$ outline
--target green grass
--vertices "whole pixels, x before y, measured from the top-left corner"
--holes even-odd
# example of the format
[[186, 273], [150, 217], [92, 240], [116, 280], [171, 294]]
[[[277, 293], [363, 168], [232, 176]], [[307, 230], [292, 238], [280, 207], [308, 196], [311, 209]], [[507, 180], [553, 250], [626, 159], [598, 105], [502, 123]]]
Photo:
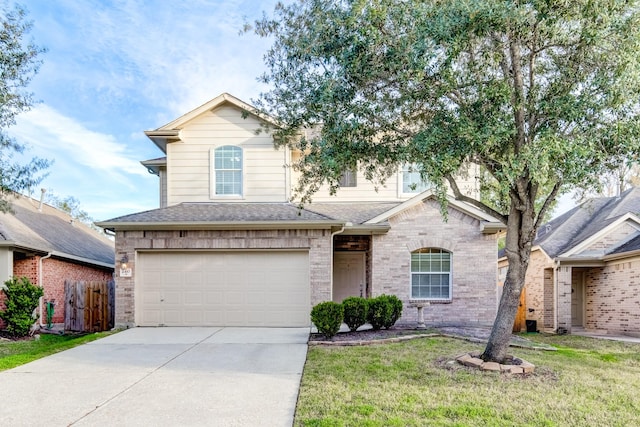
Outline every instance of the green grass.
[[483, 350], [483, 345], [441, 337], [420, 339], [400, 343], [353, 347], [309, 347], [295, 419], [295, 426], [603, 426], [619, 426], [640, 425], [640, 345], [572, 336], [543, 336], [527, 337], [557, 347], [555, 352], [512, 348], [512, 353], [536, 365], [536, 372], [526, 377], [476, 371], [452, 362], [455, 356], [466, 352]]
[[6, 370], [61, 351], [104, 337], [114, 332], [101, 332], [95, 333], [78, 335], [78, 334], [55, 335], [51, 334], [41, 334], [40, 340], [4, 341], [0, 341], [0, 371]]

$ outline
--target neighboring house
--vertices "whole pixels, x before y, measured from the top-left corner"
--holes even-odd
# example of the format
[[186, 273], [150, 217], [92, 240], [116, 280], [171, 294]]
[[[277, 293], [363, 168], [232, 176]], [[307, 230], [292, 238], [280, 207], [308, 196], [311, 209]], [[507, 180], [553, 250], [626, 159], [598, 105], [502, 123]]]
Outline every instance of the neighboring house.
[[[19, 195], [11, 200], [13, 212], [0, 213], [0, 284], [12, 277], [28, 277], [32, 283], [44, 288], [44, 301], [55, 301], [53, 323], [64, 323], [64, 280], [81, 281], [103, 281], [112, 279], [114, 268], [114, 243], [105, 236], [74, 219], [66, 213], [29, 197]], [[0, 293], [0, 309], [4, 307], [3, 301], [4, 295]], [[40, 322], [45, 321], [44, 312]]]
[[[539, 330], [566, 332], [585, 329], [605, 333], [640, 335], [640, 217], [640, 188], [633, 188], [616, 197], [596, 198], [585, 202], [541, 227], [533, 247], [525, 282], [525, 296], [521, 307], [523, 316], [536, 321]], [[504, 277], [508, 264], [504, 256], [499, 259], [499, 276]]]
[[[400, 323], [416, 322], [417, 310], [410, 305], [429, 302], [424, 314], [427, 323], [492, 325], [496, 312], [496, 234], [505, 227], [495, 219], [469, 205], [451, 200], [448, 206], [448, 221], [443, 221], [438, 202], [410, 166], [402, 169], [377, 190], [358, 172], [345, 172], [338, 195], [332, 196], [324, 188], [313, 197], [313, 202], [301, 209], [290, 199], [299, 175], [289, 166], [302, 154], [287, 148], [275, 149], [269, 132], [255, 133], [262, 123], [271, 119], [249, 113], [252, 107], [225, 93], [168, 124], [145, 133], [167, 156], [142, 162], [160, 181], [160, 208], [97, 223], [116, 232], [116, 260], [128, 261], [126, 269], [116, 269], [116, 324], [122, 326], [200, 326], [310, 326], [310, 307], [325, 300], [341, 301], [348, 296], [397, 295], [405, 305]], [[465, 185], [469, 191], [475, 191], [475, 178], [471, 175]]]

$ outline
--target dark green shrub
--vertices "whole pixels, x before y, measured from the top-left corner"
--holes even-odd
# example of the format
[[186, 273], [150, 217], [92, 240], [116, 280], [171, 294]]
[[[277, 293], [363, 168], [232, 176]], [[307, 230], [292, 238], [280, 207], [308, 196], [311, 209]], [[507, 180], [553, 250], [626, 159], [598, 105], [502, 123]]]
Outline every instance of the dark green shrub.
[[349, 297], [342, 301], [344, 312], [344, 321], [351, 331], [355, 331], [367, 322], [368, 300], [361, 297]]
[[401, 315], [402, 311], [402, 303], [396, 296], [383, 294], [375, 298], [369, 300], [368, 315], [368, 320], [374, 330], [378, 330], [382, 328], [388, 329], [394, 325]]
[[31, 315], [38, 306], [39, 298], [43, 296], [43, 289], [31, 283], [27, 277], [9, 279], [4, 283], [5, 287], [2, 290], [5, 296], [5, 310], [0, 311], [0, 319], [3, 319], [7, 324], [6, 330], [11, 334], [15, 336], [25, 336], [29, 333], [30, 327], [38, 320]]
[[387, 329], [388, 329], [394, 325], [401, 316], [403, 307], [402, 301], [395, 295], [380, 295], [386, 299], [391, 308], [391, 315], [387, 322], [382, 326]]
[[337, 302], [326, 301], [318, 304], [312, 308], [311, 314], [311, 318], [319, 333], [324, 334], [327, 338], [331, 338], [337, 334], [343, 321], [343, 316], [344, 312], [342, 304], [336, 303]]

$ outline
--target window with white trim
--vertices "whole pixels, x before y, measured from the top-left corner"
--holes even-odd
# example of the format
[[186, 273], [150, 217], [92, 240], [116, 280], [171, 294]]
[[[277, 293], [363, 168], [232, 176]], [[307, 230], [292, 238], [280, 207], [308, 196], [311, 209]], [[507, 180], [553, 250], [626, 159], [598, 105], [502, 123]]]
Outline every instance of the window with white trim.
[[409, 194], [415, 193], [416, 194], [426, 190], [432, 186], [428, 181], [422, 179], [420, 172], [416, 164], [404, 164], [402, 170], [402, 193]]
[[341, 176], [339, 180], [339, 186], [342, 187], [357, 187], [357, 170], [355, 169], [346, 169]]
[[213, 184], [215, 196], [228, 196], [226, 195], [238, 196], [242, 195], [242, 184], [243, 167], [242, 150], [240, 147], [224, 145], [213, 150], [214, 182]]
[[411, 253], [411, 299], [442, 300], [451, 300], [452, 291], [452, 271], [451, 252], [437, 248], [422, 248]]

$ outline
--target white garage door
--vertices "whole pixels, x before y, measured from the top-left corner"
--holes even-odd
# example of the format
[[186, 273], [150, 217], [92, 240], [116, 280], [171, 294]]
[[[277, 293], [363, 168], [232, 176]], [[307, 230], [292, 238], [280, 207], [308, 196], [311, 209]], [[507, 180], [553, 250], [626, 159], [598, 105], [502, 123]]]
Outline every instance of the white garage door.
[[291, 327], [310, 326], [310, 296], [308, 251], [247, 251], [243, 252], [139, 252], [137, 261], [135, 301], [136, 305], [136, 323], [141, 326], [270, 326]]

